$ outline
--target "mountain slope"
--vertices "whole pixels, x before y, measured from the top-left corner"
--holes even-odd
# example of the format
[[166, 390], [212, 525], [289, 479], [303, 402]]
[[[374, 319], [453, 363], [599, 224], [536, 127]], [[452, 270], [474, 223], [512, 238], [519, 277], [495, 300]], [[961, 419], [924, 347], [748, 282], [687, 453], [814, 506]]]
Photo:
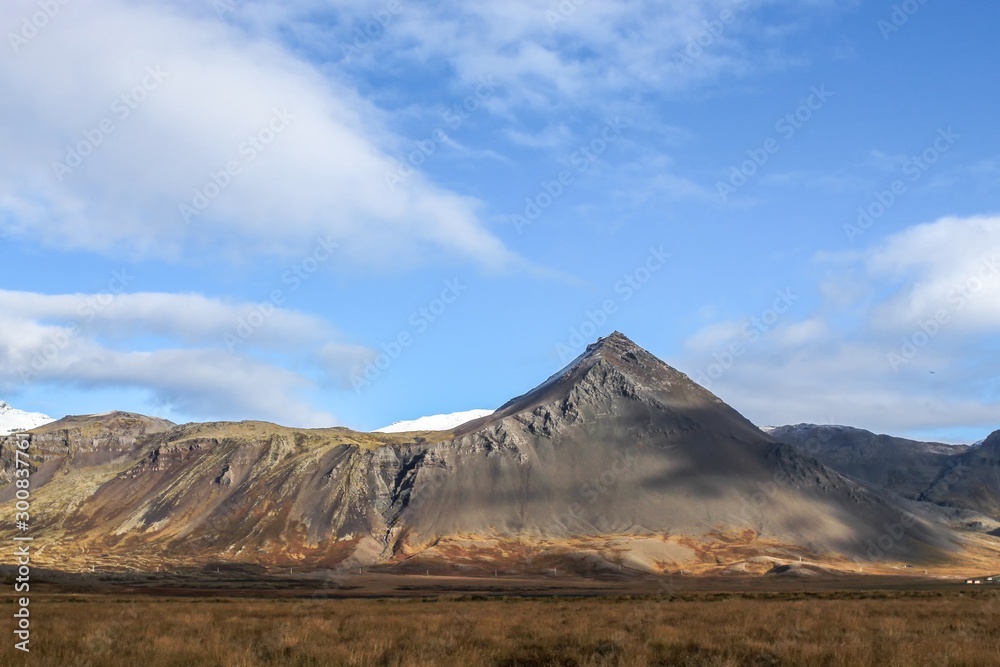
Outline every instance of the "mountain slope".
[[944, 466], [935, 480], [921, 495], [920, 499], [946, 506], [974, 510], [1000, 522], [1000, 430], [994, 432], [980, 444], [957, 454]]
[[919, 499], [922, 493], [936, 480], [952, 458], [968, 450], [967, 446], [915, 441], [886, 435], [878, 435], [865, 430], [843, 426], [824, 426], [809, 424], [775, 427], [768, 433], [776, 440], [790, 444], [803, 453], [815, 457], [823, 463], [841, 473], [891, 490], [911, 499]]
[[[132, 567], [148, 570], [166, 563], [201, 564], [224, 561], [326, 568], [371, 564], [399, 569], [511, 567], [519, 571], [555, 566], [584, 571], [620, 566], [658, 572], [684, 567], [705, 571], [756, 557], [807, 558], [845, 566], [856, 561], [946, 563], [966, 558], [967, 540], [923, 512], [922, 506], [864, 486], [766, 436], [727, 404], [616, 332], [592, 345], [572, 365], [494, 412], [445, 432], [357, 433], [342, 428], [302, 430], [255, 422], [176, 425], [126, 413], [63, 420], [33, 431], [31, 446], [37, 457], [33, 523], [42, 564], [47, 557], [60, 567]], [[0, 459], [9, 462], [12, 442], [0, 440]], [[0, 495], [12, 489], [0, 479]]]
[[[841, 426], [800, 425], [774, 428], [770, 433], [774, 438], [792, 445], [802, 452], [813, 455], [823, 463], [843, 474], [886, 489], [911, 499], [980, 514], [1000, 522], [1000, 430], [973, 446], [912, 441]], [[971, 521], [976, 517], [966, 516]]]
[[[609, 534], [677, 534], [687, 541], [702, 541], [714, 534], [741, 535], [775, 544], [794, 545], [809, 552], [862, 558], [888, 525], [898, 522], [906, 510], [767, 437], [733, 409], [617, 332], [595, 344], [574, 363], [533, 390], [505, 404], [493, 415], [459, 426], [454, 440], [429, 447], [420, 464], [415, 467], [402, 497], [420, 501], [415, 509], [405, 504], [399, 518], [412, 545], [430, 544], [448, 534], [463, 534], [573, 538]], [[956, 546], [950, 536], [918, 517], [907, 534], [893, 549], [895, 558], [933, 558]], [[421, 479], [424, 468], [445, 470], [432, 482]]]

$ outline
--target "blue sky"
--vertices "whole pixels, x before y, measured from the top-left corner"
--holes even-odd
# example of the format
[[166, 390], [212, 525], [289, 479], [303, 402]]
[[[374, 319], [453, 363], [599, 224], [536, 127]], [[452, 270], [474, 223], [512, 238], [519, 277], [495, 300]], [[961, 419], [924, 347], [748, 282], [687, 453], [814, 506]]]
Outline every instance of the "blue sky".
[[300, 426], [342, 425], [365, 430], [426, 414], [496, 407], [561, 368], [589, 342], [616, 329], [702, 383], [758, 424], [839, 423], [914, 437], [970, 442], [1000, 427], [1000, 132], [997, 121], [1000, 6], [990, 3], [737, 0], [467, 3], [226, 1], [61, 3], [5, 2], [0, 13], [6, 43], [0, 49], [0, 244], [6, 269], [0, 296], [0, 399], [56, 416], [124, 409], [181, 420], [262, 419]]

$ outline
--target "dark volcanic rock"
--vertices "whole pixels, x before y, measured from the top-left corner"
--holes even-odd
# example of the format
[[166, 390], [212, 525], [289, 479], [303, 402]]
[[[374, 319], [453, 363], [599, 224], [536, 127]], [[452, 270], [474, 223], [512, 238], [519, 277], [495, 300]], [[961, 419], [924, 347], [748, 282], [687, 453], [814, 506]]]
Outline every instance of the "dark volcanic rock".
[[826, 465], [849, 477], [883, 488], [908, 498], [945, 507], [973, 511], [1000, 521], [1000, 431], [995, 432], [978, 446], [955, 445], [907, 440], [848, 427], [801, 424], [774, 428], [769, 434], [776, 439], [788, 443], [803, 453], [814, 456]]
[[[607, 526], [627, 526], [636, 534], [685, 534], [699, 539], [715, 531], [749, 531], [764, 539], [819, 551], [864, 555], [869, 541], [878, 539], [885, 525], [897, 522], [905, 510], [787, 446], [774, 442], [728, 405], [617, 332], [591, 346], [574, 363], [533, 390], [505, 404], [492, 415], [460, 426], [454, 440], [428, 447], [426, 457], [448, 472], [424, 483], [420, 464], [411, 475], [409, 496], [423, 499], [419, 508], [404, 507], [398, 516], [414, 543], [430, 543], [448, 534], [567, 537], [601, 535]], [[945, 532], [918, 518], [905, 537], [893, 546], [895, 558], [919, 558], [954, 544]]]
[[907, 498], [916, 499], [939, 478], [942, 470], [958, 455], [968, 450], [968, 446], [955, 446], [939, 443], [914, 441], [885, 435], [878, 435], [865, 430], [842, 426], [800, 424], [793, 426], [783, 426], [770, 430], [769, 435], [779, 441], [790, 444], [802, 453], [814, 457], [826, 465], [841, 473], [893, 491]]
[[921, 499], [945, 506], [976, 510], [1000, 522], [1000, 431], [994, 431], [980, 446], [972, 447], [957, 455], [944, 466], [936, 479], [922, 494]]
[[[112, 412], [100, 415], [69, 416], [34, 429], [26, 435], [30, 442], [29, 449], [30, 459], [33, 465], [32, 488], [36, 490], [48, 482], [59, 469], [76, 469], [106, 465], [117, 460], [133, 458], [141, 453], [150, 436], [168, 431], [176, 425], [169, 421], [126, 412]], [[14, 451], [18, 436], [11, 435], [0, 438], [0, 503], [10, 499], [13, 493], [10, 483], [14, 469]]]

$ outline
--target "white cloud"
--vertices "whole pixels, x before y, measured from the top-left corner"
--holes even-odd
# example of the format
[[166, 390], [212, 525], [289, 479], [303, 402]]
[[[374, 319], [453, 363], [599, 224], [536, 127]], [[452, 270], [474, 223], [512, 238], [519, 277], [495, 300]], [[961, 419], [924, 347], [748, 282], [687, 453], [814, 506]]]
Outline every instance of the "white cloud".
[[782, 347], [796, 347], [809, 344], [815, 341], [823, 339], [828, 333], [828, 324], [820, 318], [816, 317], [792, 323], [776, 329], [772, 333], [776, 344]]
[[[562, 3], [522, 0], [500, 3], [398, 3], [375, 0], [337, 3], [315, 0], [291, 4], [252, 0], [238, 2], [220, 18], [209, 3], [109, 0], [98, 5], [69, 3], [26, 43], [0, 51], [0, 87], [15, 92], [0, 101], [6, 123], [0, 130], [0, 230], [55, 246], [139, 258], [211, 252], [225, 258], [299, 252], [319, 234], [332, 234], [342, 247], [346, 261], [362, 265], [395, 266], [447, 256], [467, 259], [493, 269], [521, 262], [484, 224], [481, 201], [435, 184], [418, 171], [392, 190], [385, 181], [408, 142], [391, 130], [396, 114], [375, 105], [390, 89], [362, 95], [368, 73], [429, 71], [464, 92], [488, 75], [502, 81], [502, 91], [488, 101], [489, 114], [511, 121], [505, 136], [516, 142], [560, 143], [570, 131], [559, 125], [537, 138], [523, 135], [537, 111], [596, 109], [605, 115], [636, 109], [633, 94], [668, 94], [709, 78], [783, 66], [784, 59], [772, 48], [756, 61], [747, 45], [759, 38], [761, 4], [780, 8], [789, 19], [782, 31], [816, 8], [844, 6], [836, 0], [797, 3], [781, 0], [745, 4], [727, 0]], [[53, 162], [67, 162], [66, 146], [77, 146], [106, 119], [113, 128], [71, 173], [53, 174]], [[728, 9], [734, 17], [699, 50], [693, 64], [678, 68], [676, 57]], [[216, 190], [214, 178], [231, 161], [240, 168], [203, 211], [184, 220], [178, 208]], [[23, 18], [39, 11], [34, 0], [18, 0], [0, 5], [0, 24], [17, 31]], [[247, 150], [246, 138], [268, 132], [276, 109], [293, 117], [263, 150]], [[376, 16], [385, 22], [347, 63], [341, 50]], [[671, 192], [684, 197], [702, 195], [693, 182], [664, 175]], [[146, 81], [143, 101], [123, 106], [120, 98]]]
[[[384, 174], [395, 166], [385, 150], [398, 141], [386, 128], [386, 117], [336, 76], [327, 76], [270, 41], [252, 38], [212, 15], [195, 17], [165, 3], [130, 3], [110, 0], [99, 5], [69, 4], [26, 44], [0, 51], [0, 86], [11, 92], [0, 100], [5, 123], [0, 128], [0, 223], [12, 235], [36, 238], [49, 245], [137, 256], [173, 256], [211, 246], [220, 253], [298, 253], [320, 234], [333, 236], [350, 262], [374, 265], [406, 260], [419, 250], [465, 258], [496, 268], [516, 259], [480, 222], [478, 201], [436, 186], [418, 172], [391, 192]], [[231, 160], [240, 168], [205, 209], [185, 223], [178, 206], [195, 201], [195, 190], [215, 192], [211, 174], [221, 172]], [[0, 25], [13, 27], [38, 9], [35, 2], [11, 2], [0, 5]], [[54, 173], [53, 162], [67, 163], [67, 146], [98, 144], [71, 172]], [[257, 148], [247, 137], [258, 136]]]
[[[780, 424], [805, 422], [843, 424], [896, 435], [920, 436], [941, 430], [974, 427], [984, 435], [1000, 427], [1000, 401], [974, 394], [961, 385], [972, 378], [961, 372], [938, 371], [933, 376], [921, 368], [919, 373], [893, 374], [886, 363], [886, 350], [877, 343], [852, 343], [827, 337], [812, 341], [810, 345], [776, 351], [763, 348], [740, 359], [717, 383], [713, 390], [757, 424]], [[925, 351], [922, 361], [942, 370], [958, 365], [950, 350], [944, 355]], [[995, 373], [997, 368], [985, 368], [982, 373]]]
[[[847, 424], [887, 433], [918, 436], [950, 429], [977, 427], [985, 434], [999, 427], [1000, 401], [995, 380], [1000, 370], [1000, 359], [990, 352], [1000, 328], [1000, 217], [979, 216], [966, 218], [952, 217], [907, 228], [867, 251], [818, 256], [818, 261], [837, 270], [815, 288], [822, 300], [813, 313], [799, 307], [788, 312], [774, 327], [751, 340], [736, 320], [712, 322], [688, 337], [684, 365], [690, 374], [759, 424], [809, 422]], [[726, 357], [732, 343], [742, 344], [740, 355]], [[948, 317], [934, 324], [930, 321], [942, 310]], [[959, 299], [956, 287], [969, 287], [973, 287]]]
[[[314, 380], [272, 363], [267, 352], [276, 349], [292, 349], [307, 362], [311, 354], [324, 354], [324, 372], [343, 383], [372, 352], [364, 347], [336, 341], [336, 332], [319, 318], [277, 307], [261, 309], [259, 304], [223, 302], [196, 294], [165, 294], [159, 293], [46, 295], [27, 292], [0, 291], [0, 388], [9, 394], [29, 383], [69, 387], [122, 387], [149, 391], [156, 400], [188, 415], [211, 418], [266, 419], [297, 426], [328, 426], [336, 423], [334, 415], [312, 407], [307, 395], [318, 388]], [[181, 350], [180, 343], [194, 347]]]
[[893, 236], [883, 245], [869, 254], [867, 268], [870, 275], [882, 280], [902, 282], [895, 294], [873, 312], [873, 323], [875, 327], [891, 330], [911, 328], [941, 312], [949, 314], [949, 324], [956, 329], [986, 331], [1000, 329], [1000, 216], [945, 219], [913, 227]]
[[50, 381], [55, 374], [61, 383], [85, 387], [133, 387], [147, 390], [163, 402], [186, 414], [204, 417], [234, 419], [261, 419], [298, 427], [322, 427], [336, 425], [336, 417], [328, 412], [314, 409], [308, 401], [296, 398], [311, 389], [311, 382], [295, 373], [248, 358], [230, 355], [224, 351], [192, 349], [161, 349], [151, 352], [122, 352], [90, 348], [78, 356], [69, 355], [42, 377]]
[[252, 328], [254, 345], [279, 346], [315, 342], [333, 337], [336, 333], [326, 322], [313, 316], [285, 309], [253, 303], [225, 302], [196, 294], [144, 293], [116, 294], [109, 290], [95, 294], [48, 295], [26, 292], [0, 290], [0, 309], [8, 319], [21, 318], [38, 322], [78, 323], [94, 336], [126, 339], [148, 334], [168, 337], [189, 344], [224, 344], [226, 334], [232, 333], [249, 317], [255, 322], [263, 315], [263, 324]]
[[341, 343], [328, 343], [316, 350], [315, 357], [330, 379], [335, 380], [337, 386], [342, 388], [353, 387], [351, 379], [363, 376], [366, 364], [376, 358], [376, 351], [367, 347]]
[[697, 354], [709, 354], [714, 350], [728, 346], [729, 342], [740, 336], [743, 323], [736, 321], [721, 321], [704, 326], [685, 341], [685, 347], [689, 352]]

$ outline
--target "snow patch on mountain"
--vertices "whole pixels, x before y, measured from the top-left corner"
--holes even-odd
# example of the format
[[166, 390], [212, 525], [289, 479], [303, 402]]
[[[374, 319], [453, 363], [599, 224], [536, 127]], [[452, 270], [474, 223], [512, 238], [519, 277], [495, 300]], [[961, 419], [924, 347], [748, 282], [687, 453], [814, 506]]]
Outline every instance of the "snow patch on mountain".
[[442, 431], [449, 430], [473, 420], [493, 414], [494, 410], [476, 409], [465, 411], [427, 416], [412, 420], [394, 422], [388, 426], [377, 429], [373, 432], [392, 433], [414, 431]]
[[32, 429], [55, 420], [45, 414], [28, 412], [14, 408], [4, 401], [0, 401], [0, 435], [6, 435], [16, 431]]

